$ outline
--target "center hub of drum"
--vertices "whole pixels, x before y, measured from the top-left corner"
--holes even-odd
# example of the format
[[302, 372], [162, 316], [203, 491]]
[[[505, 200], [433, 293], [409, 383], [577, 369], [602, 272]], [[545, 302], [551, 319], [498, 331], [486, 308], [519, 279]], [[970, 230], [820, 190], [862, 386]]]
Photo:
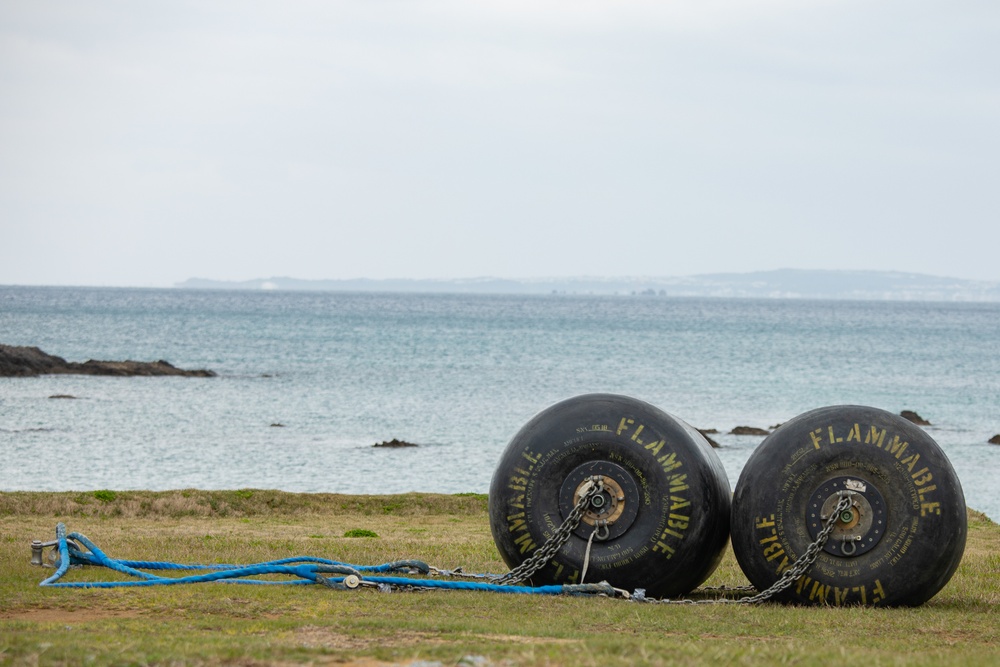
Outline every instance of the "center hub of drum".
[[592, 498], [584, 513], [580, 524], [574, 532], [579, 537], [587, 539], [597, 530], [596, 539], [603, 541], [613, 539], [623, 534], [632, 524], [638, 512], [640, 496], [634, 479], [622, 466], [606, 461], [591, 461], [576, 467], [565, 479], [560, 488], [559, 505], [563, 520], [567, 517], [590, 487], [588, 481], [591, 477], [600, 476], [603, 482], [603, 490]]
[[842, 496], [847, 495], [850, 499], [850, 506], [839, 514], [823, 550], [834, 555], [844, 557], [855, 557], [867, 552], [877, 544], [885, 533], [887, 516], [885, 502], [880, 492], [872, 484], [855, 477], [838, 477], [826, 481], [813, 492], [807, 506], [807, 524], [811, 538], [815, 540], [836, 508]]

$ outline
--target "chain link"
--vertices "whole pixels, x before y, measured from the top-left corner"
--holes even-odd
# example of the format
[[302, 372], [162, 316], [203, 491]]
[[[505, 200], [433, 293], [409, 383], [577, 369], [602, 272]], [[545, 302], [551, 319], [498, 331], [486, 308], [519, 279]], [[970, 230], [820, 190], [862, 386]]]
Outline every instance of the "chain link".
[[851, 506], [851, 492], [842, 495], [837, 505], [831, 513], [815, 541], [808, 546], [805, 553], [769, 588], [754, 596], [737, 600], [741, 604], [756, 604], [767, 600], [789, 587], [801, 576], [806, 573], [816, 560], [820, 552], [825, 545], [840, 516], [841, 512], [848, 510]]
[[[736, 599], [724, 598], [717, 598], [705, 600], [677, 599], [679, 600], [646, 598], [643, 591], [632, 596], [632, 600], [662, 604], [735, 604], [750, 605], [762, 603], [789, 587], [812, 566], [833, 530], [841, 512], [850, 508], [852, 493], [848, 492], [842, 496], [813, 543], [809, 545], [801, 557], [789, 568], [782, 575], [774, 584], [767, 589], [753, 596]], [[722, 586], [700, 589], [696, 592], [738, 593], [755, 591], [755, 587], [731, 587]]]
[[[752, 605], [766, 601], [789, 587], [813, 565], [829, 538], [841, 513], [851, 508], [851, 492], [846, 492], [840, 498], [814, 542], [809, 545], [803, 555], [792, 564], [772, 586], [756, 595], [734, 599], [722, 597], [708, 600], [672, 599], [646, 598], [640, 588], [631, 596], [621, 590], [625, 597], [644, 602], [663, 604], [737, 604]], [[494, 575], [468, 575], [458, 570], [453, 572], [437, 571], [457, 576], [490, 578], [502, 585], [515, 584], [528, 579], [541, 569], [556, 555], [579, 525], [591, 500], [604, 489], [603, 478], [598, 475], [587, 479], [591, 484], [566, 519], [549, 539], [526, 560], [506, 574], [498, 577]], [[722, 586], [700, 588], [697, 593], [737, 594], [755, 592], [756, 588], [752, 586]]]
[[578, 526], [584, 514], [592, 499], [604, 489], [603, 476], [592, 476], [586, 480], [591, 483], [590, 488], [585, 492], [562, 524], [558, 527], [553, 536], [532, 554], [529, 558], [506, 574], [496, 579], [497, 583], [504, 585], [515, 584], [529, 578], [546, 565], [561, 549]]

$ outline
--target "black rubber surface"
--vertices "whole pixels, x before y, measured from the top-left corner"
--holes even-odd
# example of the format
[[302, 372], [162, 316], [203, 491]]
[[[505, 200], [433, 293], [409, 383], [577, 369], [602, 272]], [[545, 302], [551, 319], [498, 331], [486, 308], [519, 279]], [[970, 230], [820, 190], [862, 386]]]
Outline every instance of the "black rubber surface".
[[[552, 535], [575, 505], [574, 492], [591, 473], [612, 479], [616, 495], [603, 498], [601, 512], [619, 502], [616, 519], [607, 526], [607, 540], [594, 540], [586, 582], [606, 581], [623, 589], [645, 588], [648, 596], [665, 597], [687, 593], [702, 583], [717, 566], [728, 537], [731, 495], [726, 473], [711, 446], [694, 428], [649, 404], [633, 398], [608, 394], [591, 394], [568, 399], [540, 412], [515, 435], [503, 454], [492, 480], [489, 498], [490, 523], [495, 542], [506, 563], [513, 568], [525, 560]], [[531, 580], [533, 584], [578, 583], [588, 538], [596, 526], [583, 523], [553, 560]], [[601, 515], [594, 510], [591, 520]]]
[[951, 578], [963, 555], [967, 531], [966, 505], [960, 483], [947, 457], [927, 432], [903, 418], [879, 409], [861, 406], [833, 406], [810, 411], [786, 423], [767, 437], [751, 456], [741, 474], [733, 499], [732, 542], [737, 561], [752, 584], [762, 590], [772, 585], [815, 539], [840, 494], [851, 494], [853, 508], [836, 525], [830, 540], [811, 569], [776, 599], [796, 603], [843, 605], [919, 605], [934, 596]]

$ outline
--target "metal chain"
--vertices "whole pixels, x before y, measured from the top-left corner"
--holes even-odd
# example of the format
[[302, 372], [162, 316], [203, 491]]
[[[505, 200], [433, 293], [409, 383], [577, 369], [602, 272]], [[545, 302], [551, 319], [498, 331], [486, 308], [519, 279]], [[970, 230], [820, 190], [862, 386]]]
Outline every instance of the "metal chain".
[[697, 593], [713, 593], [721, 595], [747, 593], [757, 593], [757, 588], [751, 585], [735, 586], [730, 586], [723, 584], [716, 586], [705, 586], [697, 589]]
[[[771, 587], [755, 595], [738, 599], [720, 598], [698, 601], [687, 599], [678, 600], [646, 598], [639, 588], [633, 596], [622, 590], [622, 596], [637, 601], [662, 604], [756, 604], [766, 601], [789, 587], [813, 565], [829, 538], [841, 513], [851, 507], [851, 492], [843, 494], [814, 542], [809, 545], [803, 555], [792, 564]], [[603, 477], [595, 476], [587, 479], [593, 485], [583, 494], [575, 507], [549, 540], [533, 553], [529, 558], [503, 576], [466, 574], [459, 569], [448, 571], [431, 568], [433, 573], [478, 578], [488, 578], [505, 585], [517, 583], [529, 578], [542, 568], [555, 556], [578, 526], [592, 498], [603, 490]], [[715, 592], [720, 594], [747, 593], [757, 590], [752, 586], [722, 586], [698, 588], [699, 593]]]
[[[647, 598], [643, 595], [633, 595], [632, 599], [638, 601], [665, 604], [733, 604], [752, 605], [766, 601], [790, 586], [811, 567], [828, 540], [841, 513], [851, 507], [851, 492], [842, 496], [814, 542], [809, 545], [803, 554], [771, 587], [753, 596], [736, 599], [720, 598], [698, 601], [687, 599], [676, 600]], [[743, 592], [757, 590], [753, 587], [727, 587], [700, 588], [698, 592], [718, 591], [735, 592]]]
[[754, 596], [737, 600], [741, 604], [756, 604], [767, 600], [789, 587], [801, 576], [806, 573], [816, 560], [820, 552], [825, 545], [841, 513], [851, 508], [851, 493], [846, 493], [840, 499], [814, 542], [809, 545], [803, 555], [769, 588]]
[[593, 498], [604, 489], [603, 476], [592, 476], [587, 479], [592, 485], [582, 496], [565, 520], [557, 529], [551, 538], [540, 547], [529, 558], [506, 574], [496, 579], [497, 583], [504, 585], [518, 583], [529, 578], [546, 565], [559, 551], [567, 541], [582, 519], [584, 513]]

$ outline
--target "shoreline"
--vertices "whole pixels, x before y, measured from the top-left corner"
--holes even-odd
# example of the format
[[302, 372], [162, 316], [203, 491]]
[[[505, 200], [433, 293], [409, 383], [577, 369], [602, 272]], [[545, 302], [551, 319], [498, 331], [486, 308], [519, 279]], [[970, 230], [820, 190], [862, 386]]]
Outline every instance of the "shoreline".
[[[209, 489], [181, 488], [160, 491], [142, 490], [68, 490], [58, 491], [0, 490], [0, 516], [59, 516], [99, 518], [128, 517], [238, 517], [302, 513], [311, 514], [327, 512], [332, 507], [368, 514], [397, 513], [405, 515], [419, 515], [434, 512], [472, 514], [486, 510], [489, 494], [472, 492], [452, 493], [414, 492], [381, 494], [360, 494], [317, 492], [292, 492], [273, 489]], [[1000, 523], [976, 508], [966, 507], [969, 519], [996, 525]]]

